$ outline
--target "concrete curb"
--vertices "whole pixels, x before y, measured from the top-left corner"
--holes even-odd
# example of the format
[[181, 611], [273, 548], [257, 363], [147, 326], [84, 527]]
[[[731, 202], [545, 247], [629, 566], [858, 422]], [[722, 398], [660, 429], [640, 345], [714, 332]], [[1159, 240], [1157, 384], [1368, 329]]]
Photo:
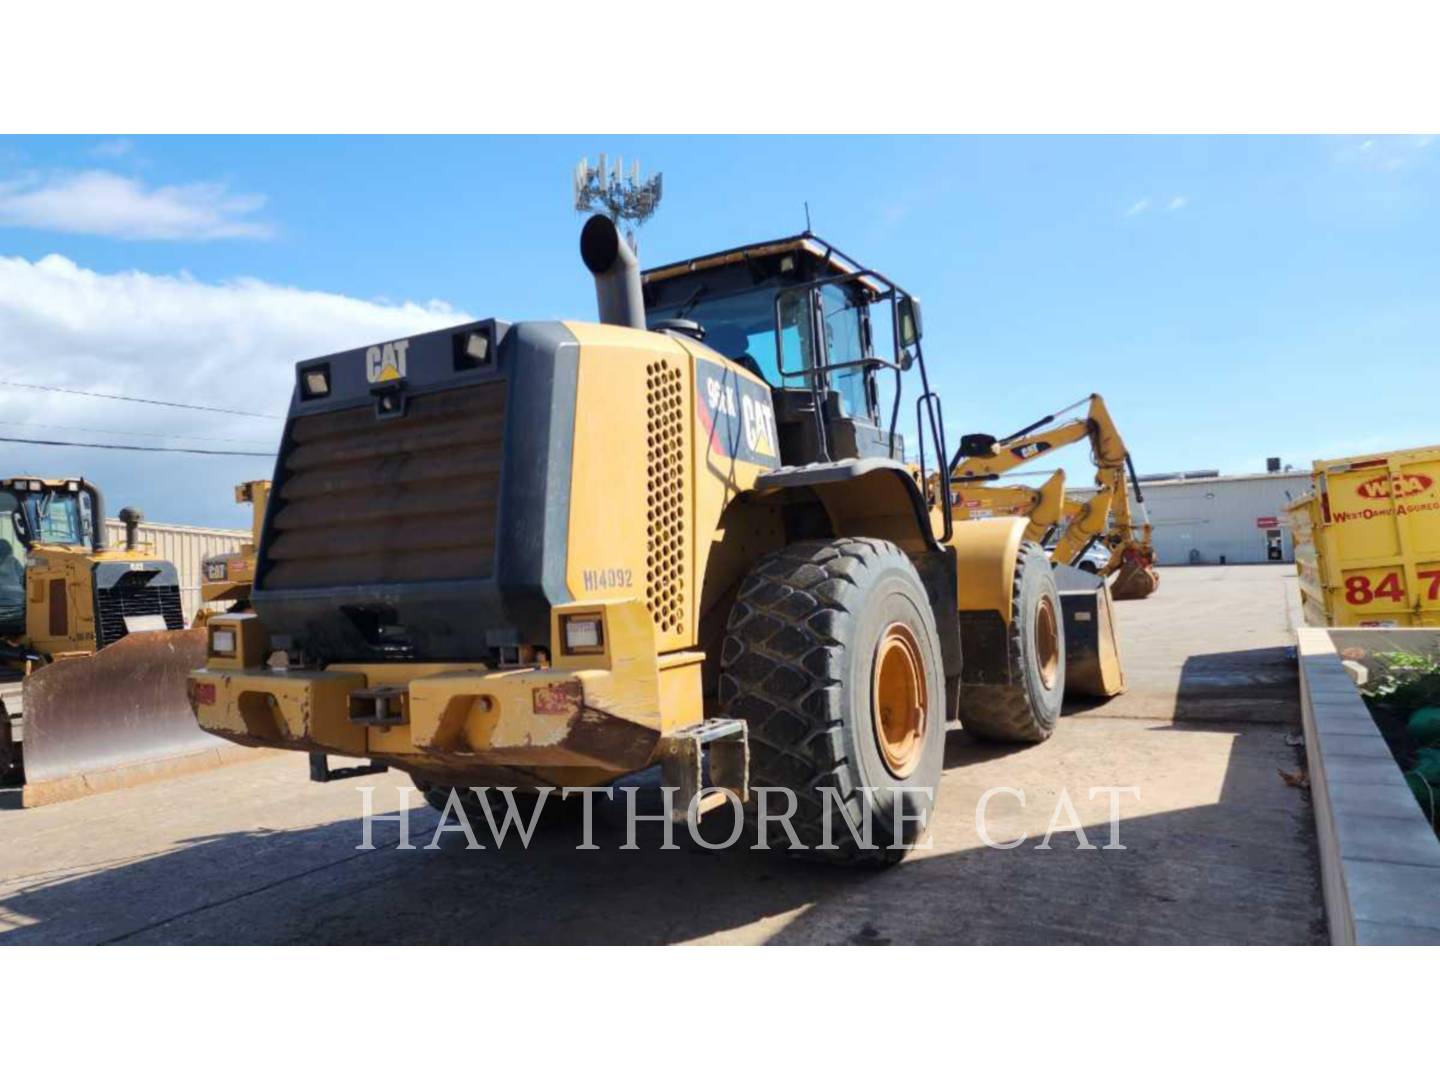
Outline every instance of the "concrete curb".
[[1332, 944], [1440, 944], [1440, 844], [1412, 795], [1359, 694], [1342, 665], [1327, 629], [1301, 628], [1297, 630], [1302, 709], [1311, 792], [1319, 844], [1324, 900]]

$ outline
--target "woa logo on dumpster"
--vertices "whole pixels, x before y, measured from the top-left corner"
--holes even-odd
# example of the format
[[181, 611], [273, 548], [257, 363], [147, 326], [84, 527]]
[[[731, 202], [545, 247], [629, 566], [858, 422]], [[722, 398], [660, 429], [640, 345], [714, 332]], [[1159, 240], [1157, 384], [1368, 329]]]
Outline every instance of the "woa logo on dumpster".
[[[1402, 498], [1419, 494], [1432, 487], [1432, 477], [1420, 474], [1399, 474], [1393, 477], [1394, 485], [1394, 497]], [[1389, 475], [1372, 478], [1357, 485], [1357, 493], [1364, 498], [1377, 499], [1388, 499], [1391, 495], [1392, 479]]]

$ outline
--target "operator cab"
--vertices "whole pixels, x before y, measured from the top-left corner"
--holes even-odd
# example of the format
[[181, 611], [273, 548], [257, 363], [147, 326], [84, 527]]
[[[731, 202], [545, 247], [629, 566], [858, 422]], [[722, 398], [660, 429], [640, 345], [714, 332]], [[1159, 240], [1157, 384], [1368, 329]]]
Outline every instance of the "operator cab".
[[48, 480], [31, 476], [0, 480], [0, 539], [27, 549], [35, 544], [90, 547], [92, 538], [91, 497], [78, 480]]
[[21, 634], [25, 627], [25, 574], [26, 552], [36, 544], [87, 547], [90, 542], [91, 503], [89, 495], [77, 480], [59, 481], [30, 477], [0, 480], [0, 636]]
[[904, 443], [897, 429], [901, 377], [919, 355], [919, 303], [881, 275], [852, 260], [827, 242], [809, 234], [734, 249], [649, 270], [642, 276], [647, 327], [692, 335], [770, 384], [783, 464], [793, 466], [854, 458], [883, 457], [904, 461]]

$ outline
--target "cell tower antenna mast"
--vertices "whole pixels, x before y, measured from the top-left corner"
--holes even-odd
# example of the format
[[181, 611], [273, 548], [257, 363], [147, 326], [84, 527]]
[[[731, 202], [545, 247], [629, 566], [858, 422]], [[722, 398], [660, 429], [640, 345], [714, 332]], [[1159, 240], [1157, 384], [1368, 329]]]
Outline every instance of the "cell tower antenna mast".
[[638, 251], [635, 230], [653, 216], [660, 202], [663, 189], [663, 174], [657, 173], [650, 177], [642, 177], [639, 160], [632, 161], [627, 178], [620, 156], [615, 157], [608, 167], [606, 156], [602, 154], [594, 167], [584, 157], [576, 166], [573, 178], [574, 205], [577, 212], [602, 211], [619, 226], [623, 226], [632, 249]]

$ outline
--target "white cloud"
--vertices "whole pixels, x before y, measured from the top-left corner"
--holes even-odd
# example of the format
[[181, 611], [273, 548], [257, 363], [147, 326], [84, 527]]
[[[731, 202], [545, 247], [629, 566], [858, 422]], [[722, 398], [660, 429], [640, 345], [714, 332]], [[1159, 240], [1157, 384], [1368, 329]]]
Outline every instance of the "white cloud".
[[[0, 379], [210, 405], [281, 416], [288, 409], [295, 361], [466, 321], [470, 317], [441, 302], [382, 303], [248, 279], [216, 283], [136, 272], [96, 273], [56, 254], [35, 261], [0, 256]], [[268, 474], [272, 463], [265, 458], [214, 458], [0, 444], [8, 470], [92, 475], [108, 491], [114, 507], [138, 501], [154, 521], [245, 525], [229, 496], [234, 482]], [[93, 432], [167, 432], [246, 441], [269, 452], [278, 444], [279, 422], [131, 404], [0, 386], [0, 436], [153, 445], [158, 438], [109, 436]], [[217, 449], [250, 449], [231, 443], [193, 442], [186, 444]]]
[[127, 138], [120, 137], [101, 141], [90, 149], [90, 154], [95, 157], [108, 158], [122, 158], [131, 155], [135, 148], [133, 141]]
[[1176, 212], [1185, 208], [1189, 202], [1189, 197], [1178, 193], [1162, 203], [1147, 196], [1139, 199], [1129, 205], [1122, 215], [1124, 217], [1135, 217], [1161, 207], [1166, 212]]
[[35, 174], [0, 183], [0, 225], [144, 240], [205, 240], [243, 237], [263, 238], [272, 234], [271, 226], [253, 217], [266, 203], [263, 195], [232, 193], [221, 183], [197, 183], [147, 188], [142, 182], [101, 169], [65, 175], [44, 177]]
[[1406, 136], [1375, 136], [1343, 144], [1335, 155], [1335, 160], [1340, 164], [1375, 172], [1390, 173], [1404, 169], [1424, 154], [1433, 141], [1433, 135]]

